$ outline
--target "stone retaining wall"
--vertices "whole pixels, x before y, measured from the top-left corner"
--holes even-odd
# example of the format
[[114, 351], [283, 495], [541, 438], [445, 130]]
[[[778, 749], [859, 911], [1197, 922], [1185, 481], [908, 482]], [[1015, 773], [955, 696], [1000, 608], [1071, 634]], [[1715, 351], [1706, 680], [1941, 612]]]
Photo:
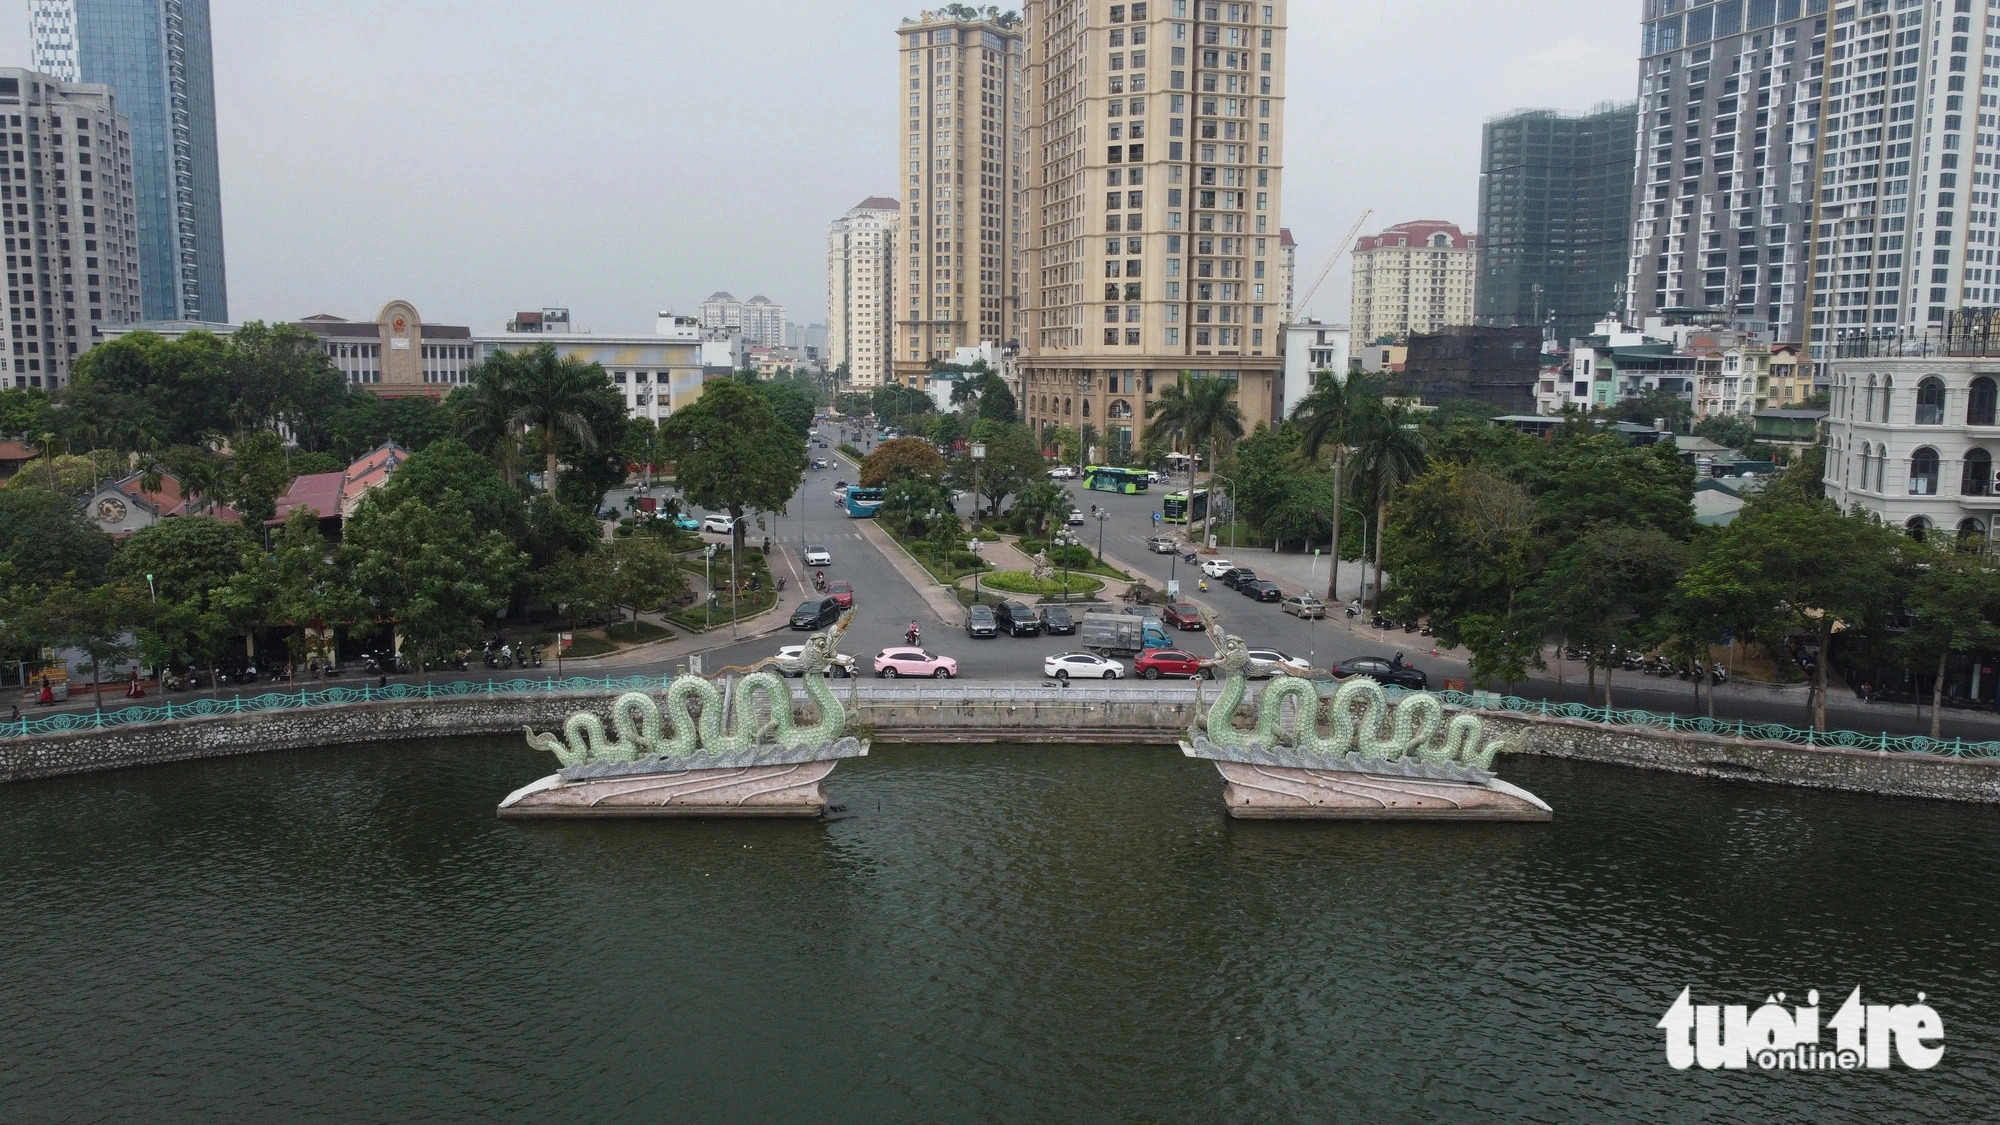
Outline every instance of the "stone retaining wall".
[[[268, 751], [430, 738], [518, 735], [524, 726], [554, 731], [579, 708], [607, 709], [612, 696], [541, 696], [393, 702], [205, 719], [0, 743], [0, 783]], [[1530, 753], [1718, 778], [1923, 798], [2000, 803], [2000, 761], [1748, 743], [1701, 735], [1609, 727], [1577, 721], [1532, 719], [1487, 712], [1483, 716], [1499, 733], [1525, 729]], [[1193, 695], [1138, 701], [1094, 698], [1080, 690], [1053, 699], [861, 700], [855, 720], [872, 739], [885, 744], [1010, 743], [1173, 744], [1188, 728], [1198, 706]]]

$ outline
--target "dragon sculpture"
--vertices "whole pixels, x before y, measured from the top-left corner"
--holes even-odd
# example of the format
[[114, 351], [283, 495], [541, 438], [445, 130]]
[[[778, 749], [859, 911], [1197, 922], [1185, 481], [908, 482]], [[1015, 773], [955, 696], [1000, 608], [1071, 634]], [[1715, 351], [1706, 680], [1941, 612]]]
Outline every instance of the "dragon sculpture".
[[[1301, 757], [1336, 763], [1357, 755], [1361, 762], [1408, 763], [1486, 771], [1507, 745], [1501, 738], [1483, 742], [1484, 725], [1476, 715], [1460, 715], [1445, 723], [1442, 703], [1428, 693], [1409, 696], [1391, 709], [1385, 690], [1374, 681], [1358, 677], [1342, 685], [1332, 696], [1327, 735], [1320, 734], [1322, 703], [1316, 686], [1282, 668], [1258, 701], [1254, 729], [1237, 729], [1233, 721], [1247, 695], [1247, 677], [1252, 661], [1244, 639], [1226, 633], [1213, 613], [1203, 610], [1204, 621], [1218, 653], [1216, 660], [1202, 662], [1204, 667], [1217, 669], [1224, 680], [1221, 694], [1205, 716], [1196, 716], [1195, 733], [1223, 753], [1256, 755], [1282, 746], [1297, 750]], [[1286, 733], [1282, 712], [1288, 699], [1296, 710], [1296, 732]]]
[[[566, 769], [602, 764], [627, 765], [651, 758], [684, 765], [704, 760], [738, 758], [769, 746], [798, 753], [835, 744], [845, 732], [848, 714], [822, 673], [837, 660], [839, 641], [852, 619], [851, 613], [831, 630], [810, 637], [798, 661], [806, 691], [818, 711], [817, 722], [802, 725], [794, 718], [791, 690], [781, 675], [743, 668], [725, 668], [719, 674], [749, 672], [738, 685], [733, 702], [734, 722], [724, 729], [725, 706], [723, 692], [709, 680], [694, 676], [679, 677], [668, 689], [664, 708], [645, 692], [623, 694], [612, 706], [610, 733], [596, 714], [578, 713], [566, 721], [563, 738], [526, 729], [529, 745], [553, 754]], [[760, 695], [769, 703], [770, 721], [761, 723], [756, 701]], [[761, 668], [778, 665], [774, 658], [754, 667]]]

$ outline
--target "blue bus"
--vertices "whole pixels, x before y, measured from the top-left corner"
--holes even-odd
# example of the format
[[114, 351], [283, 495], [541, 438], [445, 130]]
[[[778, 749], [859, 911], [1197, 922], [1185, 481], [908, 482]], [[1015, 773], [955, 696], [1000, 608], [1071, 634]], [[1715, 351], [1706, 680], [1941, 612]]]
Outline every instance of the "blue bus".
[[1172, 524], [1189, 524], [1203, 521], [1207, 516], [1209, 495], [1206, 489], [1193, 491], [1191, 499], [1189, 493], [1184, 491], [1171, 494], [1165, 498], [1162, 516], [1164, 522]]
[[1148, 492], [1150, 485], [1150, 474], [1144, 470], [1139, 470], [1090, 465], [1085, 472], [1086, 489], [1094, 491], [1128, 494], [1138, 494]]
[[885, 498], [885, 490], [880, 488], [870, 489], [851, 487], [847, 491], [845, 503], [847, 513], [850, 518], [876, 518]]

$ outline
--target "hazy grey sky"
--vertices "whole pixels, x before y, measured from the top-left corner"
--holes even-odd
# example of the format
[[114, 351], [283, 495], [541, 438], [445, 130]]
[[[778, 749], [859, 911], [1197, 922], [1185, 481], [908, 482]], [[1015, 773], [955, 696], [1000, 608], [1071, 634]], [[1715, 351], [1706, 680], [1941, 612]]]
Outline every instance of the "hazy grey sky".
[[[340, 4], [212, 0], [232, 318], [288, 319], [319, 312], [366, 319], [392, 298], [410, 299], [428, 320], [494, 331], [517, 309], [571, 306], [580, 329], [648, 333], [658, 310], [690, 311], [715, 289], [785, 302], [798, 322], [824, 320], [826, 225], [865, 196], [895, 192], [898, 114], [893, 31], [924, 3], [643, 0], [344, 0]], [[1302, 286], [1365, 207], [1376, 209], [1370, 228], [1430, 216], [1475, 224], [1480, 122], [1523, 105], [1575, 109], [1635, 94], [1638, 0], [1293, 0], [1285, 221], [1300, 238]], [[27, 66], [27, 0], [0, 3], [0, 59]], [[1313, 306], [1327, 320], [1347, 319], [1347, 263], [1341, 263]]]

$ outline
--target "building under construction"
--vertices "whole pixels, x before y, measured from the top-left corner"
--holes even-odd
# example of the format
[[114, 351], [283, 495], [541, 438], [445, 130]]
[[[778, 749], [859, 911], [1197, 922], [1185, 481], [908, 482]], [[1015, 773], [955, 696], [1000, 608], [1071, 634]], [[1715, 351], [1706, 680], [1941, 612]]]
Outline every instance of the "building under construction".
[[1475, 323], [1499, 327], [1535, 324], [1548, 328], [1548, 339], [1561, 340], [1588, 334], [1597, 321], [1623, 306], [1620, 290], [1628, 274], [1638, 124], [1636, 103], [1602, 106], [1588, 115], [1570, 116], [1547, 110], [1527, 110], [1491, 120], [1485, 124], [1480, 189], [1480, 262]]
[[1417, 397], [1427, 406], [1458, 400], [1478, 400], [1492, 405], [1499, 414], [1535, 414], [1542, 341], [1540, 330], [1532, 326], [1498, 328], [1466, 326], [1448, 328], [1437, 334], [1414, 334], [1409, 337], [1405, 371], [1393, 381], [1402, 394]]

